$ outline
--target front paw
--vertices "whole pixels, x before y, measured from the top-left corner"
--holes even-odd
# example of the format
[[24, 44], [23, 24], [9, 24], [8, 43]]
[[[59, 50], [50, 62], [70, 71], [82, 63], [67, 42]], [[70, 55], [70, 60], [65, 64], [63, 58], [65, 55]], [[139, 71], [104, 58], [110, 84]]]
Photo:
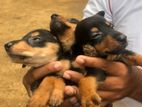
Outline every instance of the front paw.
[[62, 104], [64, 95], [63, 92], [63, 90], [54, 89], [54, 90], [49, 100], [49, 105], [55, 107], [56, 107]]
[[101, 102], [101, 98], [100, 97], [97, 93], [93, 93], [93, 94], [86, 96], [82, 96], [81, 101], [82, 107], [100, 107]]

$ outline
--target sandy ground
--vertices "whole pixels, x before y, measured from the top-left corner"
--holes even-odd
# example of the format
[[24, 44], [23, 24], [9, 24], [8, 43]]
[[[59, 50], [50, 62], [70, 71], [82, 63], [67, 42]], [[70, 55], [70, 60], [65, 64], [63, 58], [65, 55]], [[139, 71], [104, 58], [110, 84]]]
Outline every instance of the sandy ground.
[[88, 0], [0, 0], [0, 107], [25, 107], [26, 102], [28, 101], [28, 97], [25, 89], [22, 84], [22, 78], [27, 69], [22, 69], [20, 65], [12, 63], [8, 57], [7, 56], [5, 51], [4, 50], [3, 46], [7, 41], [15, 39], [19, 39], [21, 36], [30, 31], [34, 29], [41, 28], [49, 28], [50, 17], [52, 13], [56, 13], [61, 14], [67, 17], [72, 17], [76, 18], [81, 19], [82, 15], [82, 11], [87, 1]]

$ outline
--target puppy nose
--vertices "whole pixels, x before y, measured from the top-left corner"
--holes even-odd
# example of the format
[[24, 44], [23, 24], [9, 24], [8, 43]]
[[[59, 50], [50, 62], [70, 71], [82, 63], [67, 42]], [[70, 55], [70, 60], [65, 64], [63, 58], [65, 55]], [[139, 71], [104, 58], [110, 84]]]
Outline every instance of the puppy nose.
[[58, 14], [52, 14], [51, 17], [53, 19], [59, 16]]
[[9, 42], [4, 45], [4, 46], [7, 52], [13, 44], [13, 42]]
[[127, 36], [122, 34], [118, 36], [117, 39], [118, 41], [123, 42], [127, 41]]

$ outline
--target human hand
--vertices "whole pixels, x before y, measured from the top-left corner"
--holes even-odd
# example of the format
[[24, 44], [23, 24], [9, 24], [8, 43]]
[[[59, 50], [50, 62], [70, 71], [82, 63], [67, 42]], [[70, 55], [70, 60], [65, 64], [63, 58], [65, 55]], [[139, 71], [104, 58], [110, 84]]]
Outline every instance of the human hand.
[[23, 78], [23, 83], [26, 89], [29, 96], [33, 95], [32, 94], [31, 87], [32, 83], [44, 77], [48, 74], [54, 72], [56, 72], [62, 69], [62, 63], [58, 62], [60, 61], [54, 61], [56, 62], [52, 62], [41, 67], [34, 69], [31, 68], [28, 72], [27, 71]]
[[[79, 104], [80, 100], [79, 102], [80, 99], [79, 90], [77, 86], [66, 86], [65, 89], [65, 94], [67, 97], [64, 102], [62, 106], [60, 107], [80, 107], [80, 102]], [[64, 73], [63, 78], [64, 76], [64, 78], [72, 81], [76, 83], [80, 82], [78, 81], [84, 76], [82, 74], [74, 71], [68, 70]]]
[[90, 67], [99, 68], [105, 71], [109, 75], [106, 78], [106, 79], [103, 84], [101, 84], [98, 88], [98, 93], [103, 100], [104, 101], [113, 101], [121, 99], [125, 97], [129, 96], [129, 94], [133, 91], [136, 84], [134, 78], [136, 77], [132, 74], [134, 74], [132, 71], [130, 72], [131, 69], [129, 68], [124, 64], [120, 62], [115, 62], [109, 61], [99, 58], [89, 57], [81, 55], [76, 58], [76, 62], [81, 65], [84, 66]]

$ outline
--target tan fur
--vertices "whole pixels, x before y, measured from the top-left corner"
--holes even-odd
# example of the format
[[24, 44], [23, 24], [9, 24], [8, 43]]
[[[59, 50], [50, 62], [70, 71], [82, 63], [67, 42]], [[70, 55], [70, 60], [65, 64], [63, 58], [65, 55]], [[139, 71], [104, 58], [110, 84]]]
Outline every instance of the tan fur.
[[71, 50], [70, 49], [73, 44], [74, 44], [75, 40], [74, 36], [71, 36], [75, 34], [73, 32], [75, 31], [71, 31], [69, 28], [64, 34], [65, 35], [59, 36], [59, 38], [63, 45], [63, 49], [65, 49], [65, 51]]
[[96, 27], [94, 27], [90, 30], [93, 32], [98, 32], [100, 30]]
[[101, 43], [98, 44], [94, 46], [99, 52], [104, 52], [102, 53], [108, 52], [112, 50], [120, 48], [120, 46], [118, 42], [110, 36], [106, 36]]
[[49, 76], [47, 77], [45, 77], [42, 82], [41, 82], [39, 86], [33, 94], [28, 105], [26, 106], [29, 107], [47, 107], [48, 104], [51, 104], [52, 106], [56, 106], [60, 105], [63, 101], [64, 89], [65, 85], [63, 79], [54, 77], [52, 75], [51, 77]]
[[33, 32], [31, 35], [31, 37], [35, 37], [39, 35], [41, 33], [37, 32]]
[[64, 22], [66, 25], [70, 27], [70, 28], [65, 31], [63, 35], [60, 35], [58, 36], [60, 41], [61, 41], [62, 45], [63, 45], [63, 49], [66, 51], [70, 50], [72, 45], [74, 44], [75, 40], [74, 29], [75, 31], [76, 24], [70, 23], [67, 21], [65, 17], [60, 16], [58, 17], [60, 21]]
[[35, 47], [32, 47], [23, 41], [22, 41], [18, 43], [13, 46], [11, 50], [12, 53], [18, 55], [22, 55], [27, 56], [27, 58], [23, 60], [21, 59], [14, 59], [13, 58], [14, 62], [19, 62], [27, 64], [25, 65], [36, 66], [34, 67], [46, 64], [52, 61], [53, 61], [57, 60], [57, 56], [59, 49], [59, 45], [55, 43], [47, 43], [45, 47], [43, 48], [37, 47], [33, 48]]
[[101, 99], [97, 93], [96, 94], [97, 88], [98, 87], [97, 84], [98, 84], [96, 78], [97, 77], [92, 76], [88, 76], [83, 78], [79, 81], [79, 90], [82, 97], [81, 96], [81, 101], [82, 107], [87, 107], [85, 106], [92, 107], [100, 107], [99, 104], [101, 103]]

